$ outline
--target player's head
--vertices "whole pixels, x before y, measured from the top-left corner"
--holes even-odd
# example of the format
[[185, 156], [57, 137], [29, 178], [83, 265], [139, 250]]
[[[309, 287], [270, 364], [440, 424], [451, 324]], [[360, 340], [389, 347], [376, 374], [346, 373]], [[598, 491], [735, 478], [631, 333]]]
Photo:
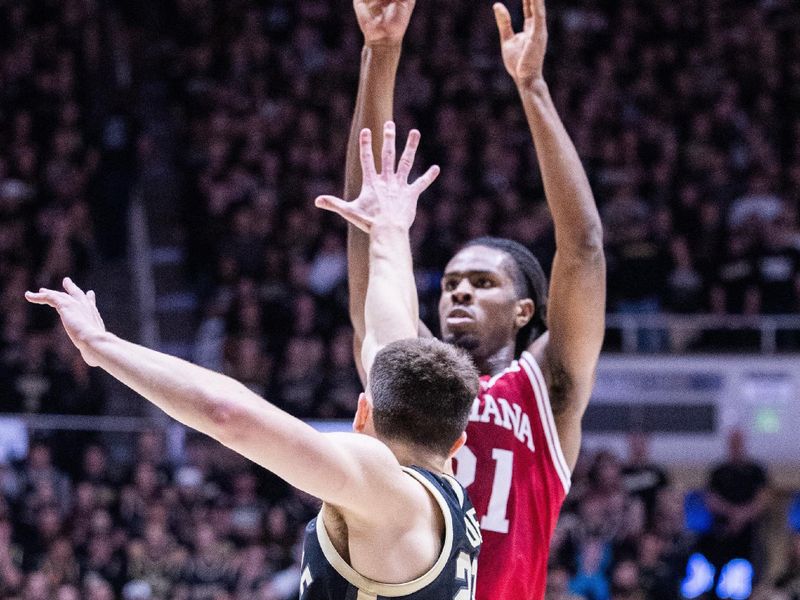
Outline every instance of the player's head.
[[[371, 402], [371, 424], [377, 437], [388, 442], [395, 441], [445, 457], [451, 454], [466, 428], [469, 413], [478, 391], [478, 373], [469, 356], [461, 350], [431, 338], [401, 340], [388, 345], [377, 354], [369, 374], [369, 398]], [[359, 405], [355, 429], [364, 430], [365, 404], [362, 400]]]
[[445, 341], [466, 349], [477, 361], [488, 358], [504, 347], [513, 345], [516, 357], [539, 336], [546, 331], [547, 280], [539, 262], [527, 248], [512, 240], [483, 236], [469, 242], [448, 262], [442, 281], [442, 293], [439, 304], [439, 312], [442, 336]]

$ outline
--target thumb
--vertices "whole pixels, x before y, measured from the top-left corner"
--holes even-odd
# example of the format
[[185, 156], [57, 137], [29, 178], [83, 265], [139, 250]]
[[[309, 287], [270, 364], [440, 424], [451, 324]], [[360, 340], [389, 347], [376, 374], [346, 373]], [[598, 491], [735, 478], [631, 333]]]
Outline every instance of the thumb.
[[504, 4], [497, 2], [493, 6], [495, 17], [501, 40], [504, 42], [513, 37], [514, 33], [509, 12], [507, 8]]
[[335, 212], [344, 216], [344, 214], [350, 212], [349, 203], [342, 200], [343, 199], [328, 195], [320, 195], [315, 200], [315, 206], [321, 209]]
[[323, 195], [315, 198], [315, 206], [321, 209], [336, 213], [352, 224], [365, 232], [369, 232], [369, 222], [356, 210], [354, 202], [347, 202], [339, 198], [328, 195]]

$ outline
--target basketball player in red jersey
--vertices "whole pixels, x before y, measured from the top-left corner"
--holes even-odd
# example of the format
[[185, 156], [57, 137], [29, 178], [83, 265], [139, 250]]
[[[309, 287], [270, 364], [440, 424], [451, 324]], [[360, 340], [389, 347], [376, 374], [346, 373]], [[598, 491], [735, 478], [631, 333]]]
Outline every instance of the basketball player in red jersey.
[[[502, 4], [494, 4], [504, 64], [516, 84], [535, 145], [546, 197], [555, 224], [556, 250], [549, 287], [536, 259], [523, 247], [508, 240], [484, 239], [473, 241], [455, 255], [445, 268], [439, 309], [443, 339], [469, 350], [482, 375], [482, 390], [471, 413], [466, 446], [456, 457], [456, 475], [467, 488], [481, 520], [484, 542], [478, 569], [477, 600], [541, 600], [544, 595], [549, 545], [580, 449], [582, 417], [588, 404], [604, 332], [605, 274], [601, 223], [587, 178], [575, 149], [556, 112], [542, 73], [547, 37], [544, 0], [523, 0], [524, 29], [515, 34], [508, 11]], [[345, 197], [356, 198], [361, 185], [357, 134], [363, 126], [377, 132], [392, 118], [394, 85], [402, 40], [414, 7], [414, 0], [354, 0], [358, 22], [365, 36], [358, 95], [348, 152]], [[363, 307], [368, 275], [368, 237], [351, 225], [348, 244], [351, 318], [354, 325], [357, 363], [364, 332]]]

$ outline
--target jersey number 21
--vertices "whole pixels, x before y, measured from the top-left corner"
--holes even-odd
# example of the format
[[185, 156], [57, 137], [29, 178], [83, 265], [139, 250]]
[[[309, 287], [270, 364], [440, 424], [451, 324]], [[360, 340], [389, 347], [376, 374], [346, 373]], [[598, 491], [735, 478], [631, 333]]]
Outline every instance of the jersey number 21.
[[[496, 464], [491, 494], [486, 514], [482, 518], [480, 524], [483, 530], [501, 533], [507, 533], [509, 529], [509, 521], [507, 517], [507, 506], [511, 488], [513, 464], [513, 452], [504, 449], [494, 448], [491, 454]], [[466, 489], [474, 482], [476, 474], [477, 459], [474, 453], [467, 447], [463, 446], [456, 456], [457, 462], [456, 478]]]

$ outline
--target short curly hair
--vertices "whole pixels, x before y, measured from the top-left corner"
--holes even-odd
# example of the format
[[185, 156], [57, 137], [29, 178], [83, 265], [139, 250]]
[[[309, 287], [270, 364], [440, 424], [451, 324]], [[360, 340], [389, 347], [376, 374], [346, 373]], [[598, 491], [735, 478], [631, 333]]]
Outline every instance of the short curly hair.
[[369, 384], [373, 405], [373, 419], [376, 432], [381, 438], [396, 440], [425, 448], [445, 457], [465, 428], [473, 402], [478, 393], [479, 375], [470, 357], [462, 350], [432, 338], [402, 340], [389, 344], [378, 352], [369, 374]]

